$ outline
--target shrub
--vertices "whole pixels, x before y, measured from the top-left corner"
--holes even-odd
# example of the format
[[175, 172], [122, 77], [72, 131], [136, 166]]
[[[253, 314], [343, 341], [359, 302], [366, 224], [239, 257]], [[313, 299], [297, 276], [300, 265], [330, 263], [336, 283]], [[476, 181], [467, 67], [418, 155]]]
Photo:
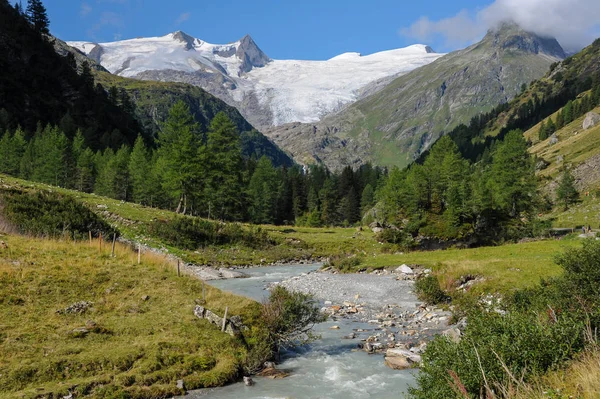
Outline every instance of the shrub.
[[159, 220], [152, 222], [149, 226], [149, 233], [164, 240], [170, 245], [184, 249], [193, 250], [203, 246], [212, 245], [225, 245], [240, 244], [255, 249], [263, 249], [275, 244], [266, 231], [259, 227], [252, 226], [248, 228], [236, 223], [223, 223], [215, 222], [193, 217], [178, 217], [171, 220]]
[[336, 269], [341, 272], [355, 272], [362, 262], [361, 258], [354, 256], [336, 255], [338, 256], [332, 256], [329, 260], [328, 265]]
[[429, 304], [433, 305], [448, 302], [450, 298], [440, 287], [439, 281], [436, 277], [432, 276], [426, 276], [419, 279], [415, 282], [415, 291], [419, 299]]
[[117, 231], [89, 209], [71, 197], [66, 196], [51, 192], [42, 192], [28, 193], [15, 190], [0, 191], [0, 212], [3, 218], [20, 233], [40, 237], [59, 238], [67, 236], [74, 239], [86, 239], [90, 231], [94, 237], [102, 234], [106, 237]]
[[583, 325], [571, 322], [563, 318], [556, 321], [540, 320], [536, 315], [516, 312], [505, 315], [494, 313], [479, 312], [471, 315], [463, 337], [457, 344], [444, 337], [439, 337], [429, 344], [423, 356], [423, 364], [417, 378], [418, 387], [410, 390], [412, 398], [424, 398], [455, 399], [456, 395], [453, 379], [463, 385], [470, 397], [480, 397], [480, 392], [486, 392], [486, 388], [496, 389], [500, 385], [510, 384], [510, 378], [503, 366], [507, 368], [513, 376], [529, 381], [537, 374], [544, 372], [553, 366], [572, 357], [573, 353], [583, 347]]
[[271, 292], [270, 296], [266, 302], [262, 304], [261, 318], [269, 332], [270, 340], [276, 348], [287, 347], [292, 347], [308, 343], [317, 338], [312, 331], [315, 324], [325, 321], [326, 317], [320, 310], [319, 305], [312, 295], [296, 292], [292, 292], [281, 286], [276, 286]]

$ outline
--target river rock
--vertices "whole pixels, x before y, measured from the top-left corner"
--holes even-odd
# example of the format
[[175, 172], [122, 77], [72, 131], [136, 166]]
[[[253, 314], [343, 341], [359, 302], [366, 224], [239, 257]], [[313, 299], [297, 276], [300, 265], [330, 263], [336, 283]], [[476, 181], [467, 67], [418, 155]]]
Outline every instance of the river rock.
[[392, 369], [397, 370], [401, 370], [408, 369], [413, 367], [411, 362], [406, 358], [402, 357], [385, 357], [384, 360], [384, 364]]
[[221, 268], [220, 267], [219, 272], [222, 278], [226, 279], [233, 278], [243, 278], [248, 277], [248, 275], [242, 272], [225, 268]]
[[279, 379], [284, 378], [290, 375], [288, 372], [274, 368], [266, 368], [259, 373], [258, 374], [259, 376], [274, 379]]
[[597, 125], [600, 121], [600, 115], [594, 112], [588, 112], [583, 122], [583, 129], [587, 130], [592, 128]]
[[420, 365], [422, 360], [420, 355], [414, 353], [405, 349], [397, 348], [391, 348], [386, 351], [385, 356], [385, 363], [389, 368], [400, 370], [414, 367]]
[[250, 386], [254, 385], [254, 382], [252, 378], [248, 376], [244, 376], [243, 379], [243, 381], [246, 386]]
[[397, 273], [407, 274], [412, 275], [414, 272], [408, 265], [404, 264], [400, 266], [394, 271]]

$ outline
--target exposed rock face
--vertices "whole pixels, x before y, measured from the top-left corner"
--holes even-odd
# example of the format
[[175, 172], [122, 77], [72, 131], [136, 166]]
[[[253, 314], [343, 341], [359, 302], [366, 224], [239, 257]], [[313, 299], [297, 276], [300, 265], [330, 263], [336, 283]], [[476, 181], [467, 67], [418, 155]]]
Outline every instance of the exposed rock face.
[[590, 112], [588, 113], [587, 113], [585, 118], [583, 122], [583, 129], [587, 130], [592, 128], [596, 126], [600, 121], [600, 115], [594, 112]]
[[264, 131], [275, 143], [289, 152], [300, 162], [324, 162], [328, 167], [338, 170], [344, 166], [356, 167], [368, 161], [381, 165], [407, 165], [428, 148], [442, 135], [461, 123], [466, 123], [477, 114], [509, 100], [519, 93], [521, 85], [543, 76], [550, 64], [564, 57], [564, 53], [555, 39], [541, 38], [534, 34], [523, 31], [513, 25], [504, 25], [498, 30], [489, 32], [482, 41], [465, 49], [448, 54], [429, 64], [397, 78], [383, 89], [314, 124], [289, 124]]

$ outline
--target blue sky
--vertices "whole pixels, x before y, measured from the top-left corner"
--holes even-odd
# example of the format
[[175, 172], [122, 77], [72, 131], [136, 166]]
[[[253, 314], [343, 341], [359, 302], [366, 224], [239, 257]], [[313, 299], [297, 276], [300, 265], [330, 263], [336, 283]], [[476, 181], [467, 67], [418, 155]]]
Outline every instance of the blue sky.
[[574, 48], [588, 44], [600, 31], [596, 16], [600, 14], [600, 1], [596, 0], [416, 0], [372, 0], [368, 2], [355, 0], [304, 0], [300, 1], [280, 0], [209, 0], [44, 0], [51, 22], [51, 33], [64, 40], [81, 40], [103, 42], [145, 36], [160, 36], [178, 30], [212, 43], [229, 43], [249, 33], [265, 53], [275, 59], [327, 59], [344, 52], [354, 51], [367, 54], [417, 43], [429, 44], [437, 51], [448, 51], [463, 47], [481, 38], [487, 29], [502, 19], [519, 19], [519, 23], [546, 35], [559, 35], [561, 43]]

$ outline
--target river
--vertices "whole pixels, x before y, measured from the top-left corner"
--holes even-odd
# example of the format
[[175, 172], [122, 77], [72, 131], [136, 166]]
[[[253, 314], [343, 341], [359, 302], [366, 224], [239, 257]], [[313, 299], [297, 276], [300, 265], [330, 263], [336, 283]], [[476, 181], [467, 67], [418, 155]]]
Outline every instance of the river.
[[[357, 340], [343, 340], [342, 336], [347, 335], [355, 328], [373, 328], [373, 326], [344, 319], [335, 320], [316, 325], [316, 331], [322, 338], [308, 346], [284, 353], [278, 368], [291, 371], [291, 375], [283, 379], [274, 379], [254, 377], [255, 385], [247, 388], [242, 382], [221, 388], [191, 392], [189, 398], [208, 397], [218, 399], [235, 399], [284, 398], [307, 399], [325, 398], [340, 399], [364, 399], [368, 398], [395, 399], [403, 398], [409, 385], [415, 380], [413, 371], [396, 371], [385, 367], [382, 355], [370, 355], [363, 351], [356, 350]], [[261, 302], [268, 294], [264, 287], [273, 282], [280, 281], [317, 269], [320, 265], [287, 265], [283, 266], [262, 267], [245, 270], [250, 278], [211, 281], [210, 284], [220, 289], [249, 297]], [[340, 329], [329, 329], [336, 324]]]

